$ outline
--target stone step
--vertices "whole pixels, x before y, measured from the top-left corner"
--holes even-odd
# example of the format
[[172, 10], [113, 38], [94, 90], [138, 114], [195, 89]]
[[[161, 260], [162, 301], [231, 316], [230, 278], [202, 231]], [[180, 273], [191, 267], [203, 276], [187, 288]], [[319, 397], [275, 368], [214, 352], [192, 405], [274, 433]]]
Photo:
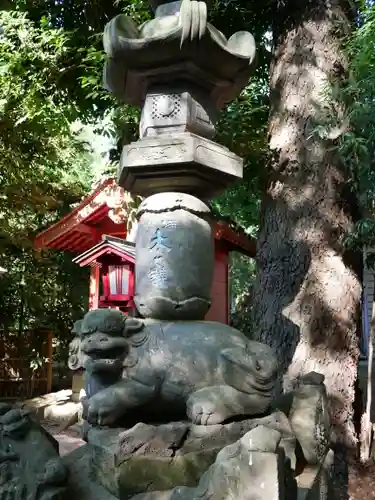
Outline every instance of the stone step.
[[62, 424], [72, 418], [79, 408], [80, 402], [74, 401], [72, 390], [64, 390], [56, 393], [52, 393], [28, 400], [22, 403], [22, 407], [31, 411], [39, 422], [47, 420], [58, 424]]

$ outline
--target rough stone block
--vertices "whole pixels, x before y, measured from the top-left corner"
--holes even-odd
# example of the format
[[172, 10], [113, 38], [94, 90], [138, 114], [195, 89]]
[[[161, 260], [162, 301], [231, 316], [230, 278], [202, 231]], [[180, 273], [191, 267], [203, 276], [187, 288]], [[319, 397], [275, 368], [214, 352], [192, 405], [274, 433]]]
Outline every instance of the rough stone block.
[[65, 497], [71, 500], [118, 500], [110, 492], [97, 483], [92, 480], [91, 473], [91, 463], [92, 447], [89, 445], [85, 445], [75, 450], [71, 453], [62, 458], [69, 471], [68, 480], [68, 495]]
[[280, 445], [281, 450], [286, 442], [292, 440], [290, 427], [285, 416], [279, 412], [263, 418], [230, 423], [225, 425], [199, 426], [184, 422], [156, 426], [139, 424], [127, 431], [120, 429], [100, 429], [92, 428], [88, 433], [87, 439], [92, 447], [92, 457], [91, 462], [92, 478], [114, 495], [122, 499], [141, 493], [170, 490], [177, 487], [195, 487], [203, 474], [214, 462], [219, 451], [238, 440], [251, 430], [261, 426], [267, 426], [280, 432], [282, 438]]
[[182, 133], [174, 135], [153, 137], [143, 139], [125, 146], [122, 155], [119, 168], [119, 185], [135, 194], [146, 196], [156, 193], [172, 191], [188, 193], [203, 199], [210, 199], [219, 195], [228, 187], [243, 177], [243, 160], [226, 148], [214, 142], [191, 133]]
[[331, 478], [334, 455], [333, 450], [329, 450], [326, 456], [322, 462], [316, 465], [308, 465], [299, 477], [297, 478], [298, 492], [297, 500], [330, 500], [333, 498], [332, 483], [332, 476]]
[[250, 452], [249, 463], [249, 482], [247, 486], [247, 494], [243, 498], [254, 500], [293, 500], [293, 498], [287, 495], [287, 492], [284, 487], [285, 476], [285, 468], [284, 457], [282, 453], [272, 453]]
[[132, 500], [195, 500], [199, 498], [211, 498], [217, 500], [226, 500], [231, 497], [240, 500], [296, 500], [297, 493], [296, 484], [289, 462], [285, 457], [284, 451], [279, 447], [281, 435], [278, 431], [260, 425], [248, 433], [235, 443], [225, 447], [218, 454], [215, 461], [201, 477], [196, 487], [179, 486], [168, 492], [155, 492], [136, 495]]
[[[155, 434], [155, 428], [142, 424], [137, 424], [134, 428], [119, 435], [116, 443], [114, 439], [114, 433], [109, 440], [96, 434], [98, 441], [93, 447], [91, 467], [93, 476], [95, 480], [113, 494], [121, 499], [128, 498], [138, 493], [156, 490], [168, 490], [178, 485], [195, 486], [201, 474], [212, 464], [219, 449], [203, 449], [198, 452], [192, 452], [175, 456], [175, 450], [180, 446], [186, 430], [183, 424], [180, 429], [172, 425], [165, 426], [161, 432]], [[93, 434], [89, 433], [89, 441], [94, 443]], [[104, 444], [109, 441], [110, 445]]]
[[301, 446], [304, 456], [309, 464], [320, 464], [328, 452], [329, 447], [331, 428], [328, 406], [328, 402], [324, 380], [319, 374], [312, 372], [303, 378], [299, 387], [293, 391], [293, 399], [289, 415], [289, 419], [294, 433]]

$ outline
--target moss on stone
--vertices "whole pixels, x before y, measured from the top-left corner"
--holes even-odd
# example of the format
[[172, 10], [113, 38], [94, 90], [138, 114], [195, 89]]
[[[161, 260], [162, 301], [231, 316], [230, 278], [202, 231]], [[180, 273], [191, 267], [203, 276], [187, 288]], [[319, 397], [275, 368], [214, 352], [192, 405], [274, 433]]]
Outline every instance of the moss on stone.
[[138, 456], [134, 456], [116, 468], [116, 472], [118, 491], [113, 493], [118, 495], [121, 499], [128, 498], [138, 493], [157, 490], [168, 490], [178, 486], [196, 486], [200, 478], [215, 460], [217, 454], [219, 450], [211, 450], [198, 453], [191, 453], [171, 458], [165, 458]]

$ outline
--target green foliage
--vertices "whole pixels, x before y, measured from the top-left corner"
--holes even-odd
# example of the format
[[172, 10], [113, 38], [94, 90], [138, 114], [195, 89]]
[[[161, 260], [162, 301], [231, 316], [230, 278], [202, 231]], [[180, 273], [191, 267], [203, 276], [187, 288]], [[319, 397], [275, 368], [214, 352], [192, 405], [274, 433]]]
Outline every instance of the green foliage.
[[259, 199], [264, 179], [264, 167], [268, 153], [267, 142], [267, 121], [269, 109], [267, 91], [267, 85], [264, 78], [256, 75], [250, 83], [236, 100], [231, 103], [222, 111], [218, 127], [217, 140], [229, 148], [244, 159], [244, 180], [225, 192], [219, 199], [215, 200], [215, 204], [221, 213], [230, 217], [236, 222], [252, 233], [257, 229], [259, 210]]
[[374, 78], [375, 74], [375, 57], [373, 48], [375, 40], [375, 6], [363, 14], [364, 24], [356, 30], [348, 45], [348, 49], [352, 73], [349, 78], [343, 94], [344, 99], [348, 104], [347, 108], [350, 128], [342, 138], [340, 146], [340, 151], [347, 167], [351, 173], [351, 180], [356, 191], [359, 195], [362, 207], [370, 207], [375, 199], [374, 181], [375, 177], [374, 161], [375, 145], [375, 121], [374, 108], [375, 86]]
[[0, 40], [0, 176], [1, 197], [0, 232], [2, 245], [19, 242], [24, 245], [31, 244], [29, 238], [31, 233], [39, 227], [42, 218], [51, 219], [51, 212], [66, 203], [66, 193], [73, 200], [82, 194], [90, 179], [90, 157], [87, 145], [79, 141], [72, 131], [71, 124], [78, 115], [78, 111], [72, 103], [67, 102], [66, 97], [59, 87], [59, 75], [64, 69], [63, 62], [67, 52], [66, 37], [62, 31], [48, 28], [43, 18], [40, 27], [36, 27], [26, 16], [15, 11], [2, 11], [0, 15], [0, 22], [4, 30]]
[[238, 253], [232, 253], [231, 257], [230, 274], [230, 282], [232, 298], [230, 322], [232, 326], [239, 329], [246, 334], [248, 338], [253, 338], [253, 323], [252, 319], [253, 289], [256, 273], [256, 261]]
[[347, 42], [347, 49], [350, 66], [350, 72], [345, 83], [336, 86], [337, 93], [345, 107], [347, 128], [338, 141], [338, 150], [349, 175], [350, 184], [359, 202], [362, 217], [357, 223], [352, 233], [347, 235], [345, 243], [349, 246], [360, 248], [366, 245], [373, 245], [375, 241], [374, 209], [375, 205], [375, 53], [375, 6], [371, 3], [360, 10], [358, 27], [354, 30]]
[[75, 121], [81, 112], [75, 103], [68, 99], [68, 91], [61, 85], [61, 78], [68, 69], [71, 48], [68, 34], [64, 30], [50, 27], [46, 18], [41, 18], [39, 23], [32, 22], [24, 11], [10, 10], [0, 12], [2, 31], [0, 38], [0, 189], [1, 196], [0, 215], [0, 261], [9, 272], [0, 279], [0, 329], [16, 328], [20, 333], [24, 328], [46, 326], [59, 335], [67, 335], [73, 318], [81, 315], [87, 298], [88, 275], [72, 267], [71, 256], [48, 253], [41, 255], [33, 248], [33, 238], [36, 233], [54, 222], [69, 210], [71, 203], [77, 202], [88, 189], [92, 180], [91, 166], [95, 159], [91, 145], [80, 137], [81, 131]]
[[[260, 65], [257, 73], [238, 98], [222, 111], [218, 128], [217, 140], [229, 148], [244, 159], [244, 180], [227, 190], [217, 199], [213, 203], [213, 210], [228, 217], [241, 226], [249, 235], [256, 237], [258, 232], [261, 194], [265, 179], [265, 164], [268, 156], [267, 129], [269, 106], [266, 72], [267, 58], [263, 58], [264, 66]], [[250, 337], [252, 332], [251, 311], [251, 292], [255, 277], [255, 260], [237, 253], [232, 253], [230, 272], [231, 290], [234, 309], [231, 320], [232, 324], [242, 330]], [[259, 40], [261, 50], [266, 51], [262, 40]]]
[[231, 270], [230, 282], [232, 298], [232, 308], [236, 309], [239, 304], [241, 304], [249, 292], [249, 286], [255, 279], [256, 265], [255, 260], [248, 257], [248, 256], [235, 252], [231, 254], [230, 270]]

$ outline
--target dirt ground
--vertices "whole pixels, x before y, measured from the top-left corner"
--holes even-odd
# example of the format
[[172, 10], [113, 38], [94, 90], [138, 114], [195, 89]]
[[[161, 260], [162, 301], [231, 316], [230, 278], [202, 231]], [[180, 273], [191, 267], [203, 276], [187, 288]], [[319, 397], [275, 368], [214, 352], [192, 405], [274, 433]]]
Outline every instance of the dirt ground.
[[349, 500], [375, 500], [375, 464], [372, 462], [366, 465], [362, 465], [356, 460], [352, 459], [349, 468]]
[[[375, 500], [375, 465], [372, 460], [366, 465], [360, 464], [358, 460], [352, 458], [349, 469], [349, 500]], [[360, 413], [361, 415], [364, 410], [366, 402], [367, 382], [367, 362], [361, 361], [359, 365], [358, 378], [359, 386], [363, 392], [363, 401]], [[372, 379], [372, 395], [371, 422], [375, 423], [375, 362], [372, 369], [373, 378]]]

